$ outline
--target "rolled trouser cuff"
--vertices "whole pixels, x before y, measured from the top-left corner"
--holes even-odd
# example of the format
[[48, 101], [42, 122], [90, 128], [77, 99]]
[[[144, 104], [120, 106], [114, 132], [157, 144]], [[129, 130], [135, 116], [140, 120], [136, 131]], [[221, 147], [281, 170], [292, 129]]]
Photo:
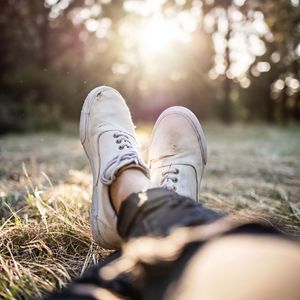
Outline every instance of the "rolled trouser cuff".
[[139, 193], [134, 193], [127, 197], [125, 201], [123, 201], [119, 212], [117, 228], [120, 235], [123, 240], [128, 240], [129, 238], [143, 236], [167, 236], [174, 228], [195, 225], [207, 224], [216, 220], [222, 217], [222, 215], [204, 207], [199, 203], [194, 200], [163, 188], [155, 188]]

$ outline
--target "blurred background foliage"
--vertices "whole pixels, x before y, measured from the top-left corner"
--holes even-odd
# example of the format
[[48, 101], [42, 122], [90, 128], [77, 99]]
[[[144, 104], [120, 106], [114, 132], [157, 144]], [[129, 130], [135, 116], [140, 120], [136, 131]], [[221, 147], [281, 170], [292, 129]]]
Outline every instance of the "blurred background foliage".
[[139, 0], [44, 0], [2, 0], [0, 14], [0, 132], [33, 130], [49, 128], [59, 129], [64, 121], [77, 121], [83, 100], [90, 89], [99, 85], [110, 85], [119, 90], [127, 100], [136, 121], [153, 121], [163, 108], [172, 105], [184, 105], [192, 109], [202, 119], [220, 119], [227, 123], [237, 120], [286, 123], [300, 120], [300, 11], [299, 0]]

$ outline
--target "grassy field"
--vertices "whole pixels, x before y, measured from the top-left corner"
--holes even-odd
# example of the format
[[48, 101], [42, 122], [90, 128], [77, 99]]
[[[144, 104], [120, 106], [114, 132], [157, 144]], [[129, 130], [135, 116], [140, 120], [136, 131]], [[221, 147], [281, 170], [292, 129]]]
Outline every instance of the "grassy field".
[[[33, 295], [39, 299], [47, 291], [63, 285], [73, 277], [81, 274], [86, 268], [102, 259], [109, 253], [95, 244], [91, 239], [89, 225], [89, 211], [91, 191], [91, 176], [88, 164], [76, 134], [39, 133], [27, 135], [11, 135], [0, 137], [0, 299], [26, 299]], [[219, 124], [204, 124], [208, 142], [208, 164], [203, 180], [200, 198], [209, 207], [231, 214], [236, 218], [248, 219], [257, 218], [271, 223], [281, 230], [300, 238], [300, 126], [280, 127], [269, 127], [265, 125], [236, 125], [224, 128]], [[142, 125], [138, 130], [138, 136], [143, 155], [147, 158], [147, 145], [149, 141], [150, 128]]]

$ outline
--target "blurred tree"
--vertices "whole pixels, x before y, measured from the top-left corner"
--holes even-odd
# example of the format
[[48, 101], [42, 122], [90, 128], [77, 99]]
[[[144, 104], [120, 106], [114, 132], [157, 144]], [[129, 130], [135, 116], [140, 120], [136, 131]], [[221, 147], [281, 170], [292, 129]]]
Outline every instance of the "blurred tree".
[[271, 121], [300, 118], [299, 63], [300, 52], [299, 39], [299, 0], [262, 1], [228, 0], [173, 0], [157, 1], [143, 0], [139, 1], [77, 0], [23, 0], [3, 0], [0, 15], [0, 131], [49, 127], [58, 127], [61, 120], [74, 120], [78, 118], [83, 98], [90, 89], [99, 84], [113, 85], [124, 94], [137, 118], [152, 120], [165, 106], [177, 104], [186, 105], [195, 111], [199, 117], [211, 117], [219, 114], [225, 122], [229, 122], [237, 117], [252, 119], [258, 118]]
[[[0, 124], [3, 130], [23, 129], [35, 127], [38, 122], [40, 126], [58, 126], [65, 98], [73, 95], [72, 87], [65, 78], [65, 73], [69, 74], [79, 65], [83, 47], [75, 28], [68, 18], [61, 17], [54, 20], [50, 18], [51, 6], [38, 0], [30, 1], [24, 1], [4, 0], [2, 4], [0, 15], [1, 28], [0, 33], [1, 53], [0, 62], [1, 70], [0, 79], [1, 95], [0, 102], [1, 112]], [[62, 83], [63, 87], [59, 89], [58, 83]], [[68, 56], [68, 62], [62, 58]]]
[[[295, 119], [300, 120], [300, 90], [299, 86], [300, 76], [300, 8], [298, 0], [281, 0], [277, 1], [266, 0], [262, 1], [248, 1], [247, 8], [250, 12], [260, 11], [264, 14], [264, 19], [270, 30], [265, 36], [264, 41], [266, 48], [266, 53], [262, 56], [257, 58], [249, 72], [251, 80], [254, 84], [253, 88], [258, 91], [263, 91], [263, 102], [261, 106], [265, 108], [265, 113], [262, 118], [272, 122], [279, 120], [284, 122], [290, 119]], [[264, 87], [258, 88], [255, 82], [261, 80], [260, 74], [266, 73], [263, 77]], [[254, 97], [251, 102], [256, 102]]]
[[[204, 14], [213, 14], [215, 19], [215, 23], [216, 27], [214, 31], [224, 34], [224, 48], [223, 55], [225, 68], [224, 68], [222, 81], [223, 81], [222, 105], [221, 110], [221, 117], [225, 123], [230, 123], [233, 119], [232, 103], [231, 94], [233, 81], [228, 76], [231, 64], [231, 60], [229, 43], [232, 36], [233, 26], [233, 20], [231, 14], [234, 4], [232, 0], [217, 0], [215, 1], [203, 1], [203, 8]], [[219, 12], [221, 7], [221, 13]]]

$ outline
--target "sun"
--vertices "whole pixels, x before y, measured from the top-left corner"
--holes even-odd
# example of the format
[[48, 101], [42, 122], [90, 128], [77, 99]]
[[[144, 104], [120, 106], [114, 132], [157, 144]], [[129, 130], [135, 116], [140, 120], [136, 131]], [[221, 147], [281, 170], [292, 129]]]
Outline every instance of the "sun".
[[168, 52], [173, 45], [177, 42], [182, 43], [187, 43], [189, 40], [189, 36], [180, 26], [180, 25], [176, 19], [169, 19], [165, 18], [161, 15], [157, 15], [143, 23], [138, 33], [138, 44], [139, 50], [143, 56], [154, 56], [161, 55]]
[[140, 50], [146, 54], [158, 54], [166, 51], [172, 42], [172, 33], [173, 29], [170, 23], [162, 18], [154, 18], [146, 23], [142, 27], [139, 32], [138, 41]]

